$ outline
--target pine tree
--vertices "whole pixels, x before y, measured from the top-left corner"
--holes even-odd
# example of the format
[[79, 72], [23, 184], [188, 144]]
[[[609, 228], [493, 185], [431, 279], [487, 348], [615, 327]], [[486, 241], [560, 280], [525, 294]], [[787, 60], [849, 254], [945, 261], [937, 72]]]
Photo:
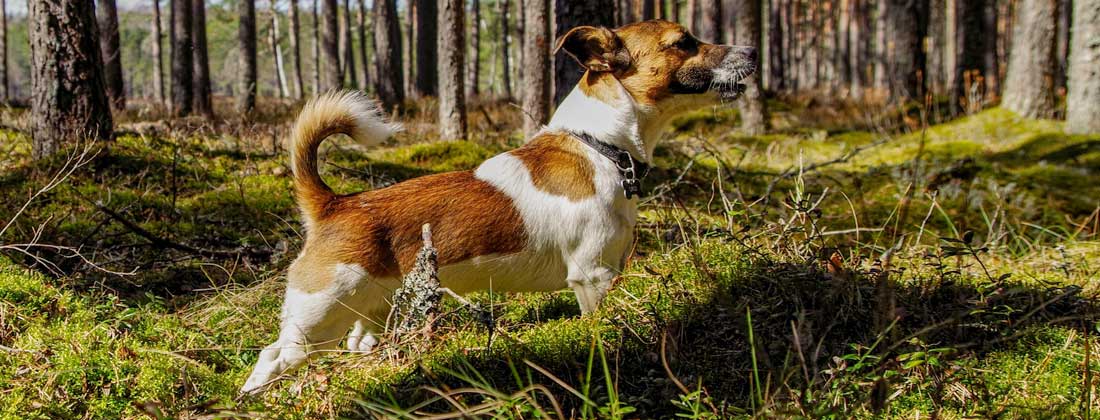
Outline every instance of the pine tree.
[[467, 132], [464, 71], [465, 65], [465, 9], [463, 0], [445, 0], [440, 2], [438, 13], [438, 28], [444, 29], [438, 32], [438, 44], [440, 48], [438, 56], [438, 63], [440, 87], [439, 92], [439, 115], [440, 137], [445, 140], [465, 139]]
[[100, 54], [87, 54], [91, 51], [99, 52], [98, 32], [92, 2], [81, 0], [37, 0], [29, 2], [29, 32], [32, 67], [31, 71], [32, 97], [31, 110], [32, 156], [42, 158], [59, 150], [67, 143], [85, 140], [107, 140], [111, 138], [113, 129], [109, 102], [106, 91]]

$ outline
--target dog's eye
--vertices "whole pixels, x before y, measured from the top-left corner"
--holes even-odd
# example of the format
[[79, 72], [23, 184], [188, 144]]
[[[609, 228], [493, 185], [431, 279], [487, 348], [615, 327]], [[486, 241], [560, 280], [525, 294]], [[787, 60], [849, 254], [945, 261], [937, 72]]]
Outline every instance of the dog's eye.
[[678, 49], [685, 51], [692, 51], [698, 47], [699, 41], [694, 38], [690, 36], [684, 36], [677, 41], [673, 46]]

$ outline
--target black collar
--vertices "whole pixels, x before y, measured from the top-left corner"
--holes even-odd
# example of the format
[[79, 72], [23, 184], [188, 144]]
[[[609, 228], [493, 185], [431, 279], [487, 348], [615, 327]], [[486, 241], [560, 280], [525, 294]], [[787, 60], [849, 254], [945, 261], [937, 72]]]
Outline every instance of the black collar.
[[621, 184], [627, 199], [637, 196], [641, 197], [641, 179], [648, 175], [650, 168], [649, 164], [633, 157], [628, 151], [608, 143], [599, 140], [589, 133], [567, 130], [568, 133], [593, 149], [603, 156], [612, 161], [616, 166], [622, 178]]

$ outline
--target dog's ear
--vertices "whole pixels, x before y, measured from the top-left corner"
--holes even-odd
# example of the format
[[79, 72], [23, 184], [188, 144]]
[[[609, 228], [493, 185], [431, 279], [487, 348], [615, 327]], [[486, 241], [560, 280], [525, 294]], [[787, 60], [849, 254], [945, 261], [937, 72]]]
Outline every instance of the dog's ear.
[[581, 66], [590, 71], [597, 72], [611, 72], [624, 70], [630, 67], [632, 60], [621, 39], [613, 31], [604, 27], [580, 26], [570, 30], [556, 42], [555, 54], [558, 50], [563, 50], [577, 61]]

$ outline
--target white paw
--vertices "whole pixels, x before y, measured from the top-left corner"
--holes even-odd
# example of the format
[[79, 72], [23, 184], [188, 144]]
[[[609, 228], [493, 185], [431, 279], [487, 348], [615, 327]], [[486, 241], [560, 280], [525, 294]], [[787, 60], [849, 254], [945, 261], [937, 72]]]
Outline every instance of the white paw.
[[366, 353], [371, 351], [373, 347], [377, 344], [377, 341], [373, 335], [369, 333], [364, 333], [364, 335], [358, 336], [349, 336], [347, 344], [348, 351], [355, 352]]

